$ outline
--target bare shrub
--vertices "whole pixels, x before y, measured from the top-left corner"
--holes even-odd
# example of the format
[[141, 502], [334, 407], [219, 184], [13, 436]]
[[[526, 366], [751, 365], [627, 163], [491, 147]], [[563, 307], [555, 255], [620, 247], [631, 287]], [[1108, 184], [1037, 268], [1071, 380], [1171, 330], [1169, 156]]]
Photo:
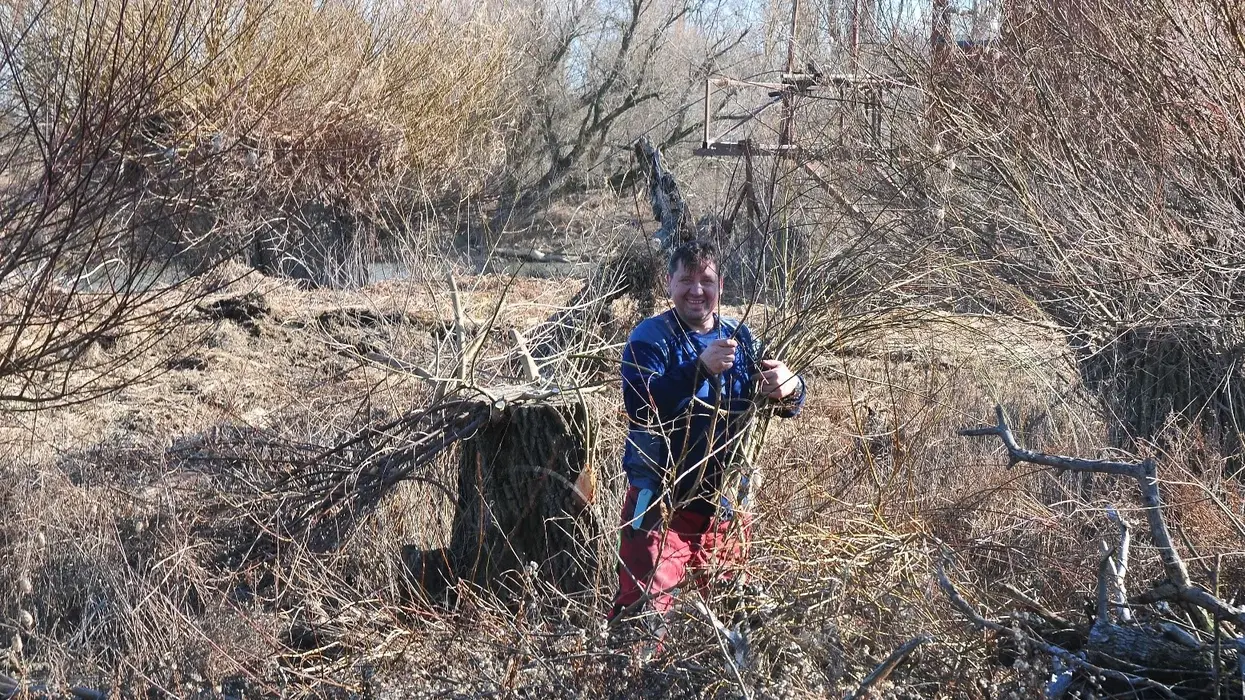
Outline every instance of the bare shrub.
[[[90, 2], [7, 5], [4, 35], [1, 160], [0, 283], [5, 398], [23, 401], [81, 400], [112, 385], [104, 376], [138, 355], [205, 290], [182, 281], [236, 255], [265, 270], [327, 283], [359, 282], [378, 247], [385, 213], [447, 190], [477, 186], [497, 148], [497, 122], [507, 98], [490, 78], [501, 68], [508, 46], [498, 26], [436, 7], [331, 5], [316, 9], [275, 4], [241, 7], [224, 2], [118, 3]], [[69, 375], [48, 373], [64, 366], [94, 371], [73, 372], [75, 385], [56, 384]], [[416, 233], [394, 228], [395, 237]]]
[[130, 44], [118, 39], [124, 26], [159, 25], [165, 18], [153, 9], [131, 11], [122, 25], [100, 5], [97, 14], [72, 4], [28, 6], [8, 6], [9, 23], [0, 35], [4, 50], [0, 70], [4, 127], [0, 135], [3, 187], [0, 202], [0, 341], [0, 393], [10, 406], [86, 400], [144, 372], [143, 367], [129, 367], [187, 308], [187, 302], [204, 291], [184, 280], [176, 255], [151, 233], [155, 226], [187, 226], [195, 218], [199, 192], [186, 177], [166, 188], [154, 187], [149, 173], [175, 167], [159, 135], [162, 95], [156, 84], [171, 79], [178, 62], [157, 36]]
[[1011, 4], [1004, 42], [971, 55], [953, 54], [932, 69], [947, 71], [932, 86], [944, 175], [929, 190], [931, 204], [945, 219], [939, 230], [953, 248], [1018, 288], [1065, 330], [1079, 351], [1087, 383], [1099, 391], [1120, 441], [1155, 437], [1171, 411], [1208, 428], [1230, 454], [1239, 451], [1239, 369], [1231, 358], [1240, 340], [1234, 319], [1239, 313], [1239, 237], [1232, 234], [1241, 221], [1236, 171], [1240, 156], [1239, 120], [1233, 120], [1242, 87], [1235, 68], [1242, 52], [1240, 8], [1226, 3], [1173, 3], [1158, 0], [1108, 7], [1097, 4]]

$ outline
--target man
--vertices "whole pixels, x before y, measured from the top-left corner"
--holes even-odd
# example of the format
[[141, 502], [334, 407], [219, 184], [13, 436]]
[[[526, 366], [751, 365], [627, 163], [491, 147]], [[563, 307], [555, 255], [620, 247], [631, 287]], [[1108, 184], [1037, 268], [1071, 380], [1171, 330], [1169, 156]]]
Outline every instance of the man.
[[781, 360], [763, 359], [747, 326], [717, 315], [723, 284], [716, 247], [706, 241], [690, 241], [672, 251], [668, 268], [668, 291], [674, 309], [641, 322], [630, 335], [622, 360], [623, 395], [630, 426], [623, 464], [629, 484], [623, 507], [620, 543], [619, 589], [610, 618], [632, 613], [646, 606], [663, 616], [673, 604], [671, 591], [692, 574], [703, 591], [713, 567], [726, 567], [744, 557], [750, 523], [739, 507], [748, 487], [747, 476], [732, 475], [732, 461], [744, 431], [759, 406], [776, 405], [780, 417], [796, 416], [804, 399], [804, 383]]

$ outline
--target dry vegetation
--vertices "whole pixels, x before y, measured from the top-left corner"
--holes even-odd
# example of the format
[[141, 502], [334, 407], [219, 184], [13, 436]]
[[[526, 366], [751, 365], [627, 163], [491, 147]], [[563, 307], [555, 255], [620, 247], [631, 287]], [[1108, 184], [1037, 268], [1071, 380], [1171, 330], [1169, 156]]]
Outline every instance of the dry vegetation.
[[[731, 308], [809, 379], [809, 399], [799, 420], [766, 423], [757, 527], [746, 581], [715, 584], [710, 601], [684, 590], [665, 651], [646, 665], [603, 619], [613, 593], [613, 552], [623, 479], [617, 463], [625, 433], [616, 378], [619, 344], [653, 300], [647, 202], [576, 188], [636, 179], [628, 141], [642, 132], [677, 154], [697, 125], [689, 99], [720, 66], [772, 68], [773, 32], [749, 41], [722, 4], [501, 4], [470, 12], [453, 3], [48, 2], [0, 3], [0, 694], [156, 696], [863, 697], [862, 683], [896, 648], [911, 650], [867, 692], [897, 698], [1242, 696], [1234, 613], [1204, 629], [1197, 606], [1137, 601], [1139, 621], [1215, 656], [1215, 687], [1205, 673], [1139, 689], [1082, 669], [1062, 696], [1048, 685], [1064, 671], [1036, 641], [1043, 620], [1062, 620], [1057, 642], [1099, 664], [1085, 639], [1102, 615], [1099, 568], [1118, 559], [1119, 518], [1135, 532], [1125, 582], [1135, 598], [1169, 574], [1132, 480], [1013, 464], [997, 444], [956, 434], [1003, 411], [1024, 446], [1054, 454], [1157, 460], [1166, 521], [1195, 581], [1231, 604], [1245, 595], [1245, 493], [1240, 482], [1240, 196], [1243, 12], [1227, 2], [1013, 3], [1007, 41], [990, 50], [933, 52], [909, 25], [883, 32], [881, 14], [850, 64], [901, 87], [876, 94], [888, 116], [872, 156], [843, 162], [844, 149], [862, 147], [861, 94], [796, 100], [801, 159], [756, 157], [751, 191], [740, 187], [743, 165], [675, 166], [705, 231], [719, 237], [730, 258]], [[584, 445], [598, 488], [578, 517], [595, 528], [575, 590], [550, 585], [548, 562], [538, 561], [481, 585], [435, 578], [464, 498], [458, 459], [476, 432], [533, 388], [562, 390], [599, 421]], [[553, 243], [589, 278], [512, 276], [488, 253]], [[798, 38], [809, 59], [847, 66], [836, 23], [825, 46], [806, 4]], [[365, 284], [382, 248], [401, 260], [404, 279]], [[515, 330], [546, 364], [526, 379]], [[746, 108], [733, 93], [714, 97], [714, 116]], [[959, 601], [1003, 627], [977, 631]], [[773, 141], [774, 120], [759, 119], [752, 138]], [[833, 25], [843, 3], [824, 3]]]
[[[759, 532], [748, 574], [760, 592], [751, 605], [747, 665], [736, 672], [690, 595], [680, 609], [670, 653], [643, 669], [605, 638], [602, 620], [612, 582], [569, 597], [534, 579], [500, 598], [462, 582], [449, 606], [424, 602], [403, 566], [404, 548], [432, 549], [448, 544], [456, 471], [444, 459], [395, 492], [332, 553], [296, 549], [241, 566], [238, 548], [252, 546], [257, 524], [230, 472], [238, 459], [271, 467], [292, 444], [315, 454], [367, 424], [383, 423], [430, 398], [422, 380], [362, 361], [359, 347], [377, 348], [412, 361], [432, 356], [454, 314], [445, 294], [395, 282], [354, 292], [305, 292], [284, 282], [250, 275], [220, 293], [228, 299], [255, 289], [270, 309], [252, 322], [214, 319], [202, 311], [165, 340], [179, 348], [166, 373], [79, 408], [6, 415], [4, 573], [7, 673], [54, 690], [74, 684], [132, 694], [156, 690], [175, 695], [399, 694], [672, 695], [818, 696], [850, 690], [891, 650], [920, 633], [934, 636], [890, 679], [900, 696], [1030, 697], [1045, 679], [1040, 661], [969, 630], [938, 591], [933, 574], [940, 542], [957, 551], [956, 581], [989, 609], [1010, 602], [996, 598], [1000, 581], [1011, 584], [1076, 619], [1093, 595], [1098, 539], [1113, 530], [1100, 508], [1109, 502], [1136, 521], [1128, 484], [1096, 484], [1021, 468], [1007, 470], [996, 448], [955, 437], [956, 429], [988, 417], [995, 402], [1005, 405], [1029, 446], [1092, 455], [1105, 437], [1101, 424], [1084, 424], [1072, 364], [1057, 338], [1022, 325], [947, 315], [858, 340], [808, 367], [813, 394], [801, 420], [776, 425], [766, 449]], [[1242, 495], [1216, 464], [1197, 459], [1197, 435], [1182, 435], [1164, 466], [1173, 520], [1206, 562], [1223, 553], [1221, 581], [1236, 581], [1242, 564], [1231, 547]], [[572, 294], [577, 284], [520, 280], [506, 294], [502, 325], [529, 330]], [[607, 418], [597, 449], [603, 487], [595, 508], [604, 522], [614, 521], [621, 476], [615, 464], [624, 426]], [[487, 318], [506, 285], [504, 279], [463, 278], [467, 316]], [[1133, 567], [1140, 581], [1159, 574], [1155, 555], [1139, 542]], [[484, 351], [503, 353], [507, 340], [499, 332]], [[622, 305], [617, 334], [631, 321]]]
[[[359, 294], [298, 292], [287, 284], [261, 278], [258, 288], [272, 310], [248, 329], [231, 320], [194, 319], [168, 339], [184, 352], [162, 376], [86, 407], [8, 416], [5, 542], [6, 620], [12, 620], [10, 669], [47, 679], [138, 690], [148, 682], [179, 693], [223, 684], [242, 683], [254, 689], [321, 685], [330, 678], [358, 690], [371, 672], [383, 686], [454, 687], [439, 675], [501, 688], [507, 664], [547, 664], [556, 675], [558, 654], [583, 644], [581, 664], [607, 662], [595, 618], [609, 590], [597, 591], [571, 608], [577, 626], [518, 662], [523, 626], [558, 625], [557, 603], [538, 588], [531, 593], [544, 610], [517, 612], [468, 595], [451, 611], [424, 608], [413, 600], [400, 563], [403, 545], [444, 546], [452, 503], [434, 489], [412, 485], [389, 499], [366, 527], [333, 556], [301, 557], [282, 563], [279, 580], [251, 580], [258, 573], [227, 568], [229, 548], [243, 543], [221, 535], [233, 527], [245, 532], [244, 514], [222, 504], [213, 470], [223, 468], [218, 455], [235, 433], [330, 445], [362, 422], [379, 420], [427, 399], [421, 381], [362, 365], [352, 349], [362, 338], [413, 358], [430, 353], [435, 328], [452, 314], [445, 301], [403, 286], [371, 288]], [[838, 370], [828, 362], [806, 425], [784, 449], [774, 451], [768, 517], [757, 576], [780, 596], [830, 602], [847, 590], [802, 590], [783, 581], [810, 563], [826, 566], [825, 554], [860, 556], [851, 550], [877, 536], [900, 545], [917, 533], [842, 527], [843, 504], [876, 500], [874, 488], [821, 503], [837, 490], [826, 468], [847, 458], [867, 469], [857, 446], [843, 438], [852, 407], [830, 382]], [[566, 284], [525, 282], [509, 292], [506, 318], [521, 328], [542, 317], [570, 294]], [[467, 295], [469, 315], [484, 315], [500, 290], [486, 279]], [[404, 321], [371, 329], [349, 321], [348, 309], [400, 314]], [[427, 660], [463, 633], [491, 641], [486, 645], [458, 642], [458, 654], [483, 658]], [[609, 421], [601, 453], [606, 462], [620, 440], [618, 421]], [[512, 671], [514, 687], [537, 687], [551, 679]], [[568, 694], [591, 692], [593, 682], [574, 675], [560, 681], [589, 684], [567, 687]], [[906, 529], [919, 507], [916, 487], [912, 506], [898, 508]], [[815, 640], [825, 654], [841, 654], [838, 639]], [[605, 470], [609, 491], [617, 492], [618, 472]], [[23, 610], [34, 616], [34, 627], [20, 630]], [[911, 488], [910, 478], [899, 464], [892, 474]], [[721, 663], [712, 654], [702, 663], [715, 673]], [[426, 473], [454, 488], [447, 473]], [[242, 292], [250, 276], [225, 293]], [[851, 520], [875, 520], [863, 510]], [[842, 625], [833, 615], [825, 632]], [[323, 637], [314, 645], [298, 634]], [[809, 546], [824, 554], [808, 558]]]

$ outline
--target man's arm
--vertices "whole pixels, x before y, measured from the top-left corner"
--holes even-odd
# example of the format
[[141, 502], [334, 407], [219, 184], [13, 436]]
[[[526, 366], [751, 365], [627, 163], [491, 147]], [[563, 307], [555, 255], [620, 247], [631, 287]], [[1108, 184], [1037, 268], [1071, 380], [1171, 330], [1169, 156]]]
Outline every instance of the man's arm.
[[[686, 406], [692, 397], [708, 379], [699, 369], [699, 360], [693, 357], [668, 367], [669, 356], [673, 351], [664, 344], [640, 340], [633, 337], [628, 342], [623, 354], [622, 371], [624, 404], [631, 419], [640, 425], [668, 421], [677, 416]], [[657, 415], [651, 415], [655, 408]]]

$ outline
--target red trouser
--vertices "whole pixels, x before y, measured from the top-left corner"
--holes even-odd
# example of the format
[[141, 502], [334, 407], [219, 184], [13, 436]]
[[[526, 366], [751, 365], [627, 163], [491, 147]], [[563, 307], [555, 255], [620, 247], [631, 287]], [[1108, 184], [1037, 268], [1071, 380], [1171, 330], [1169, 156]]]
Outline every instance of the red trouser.
[[633, 530], [630, 526], [639, 489], [633, 486], [627, 491], [622, 510], [620, 544], [619, 589], [612, 615], [634, 604], [647, 594], [652, 609], [664, 615], [673, 605], [671, 590], [680, 585], [690, 572], [694, 575], [697, 587], [705, 594], [714, 577], [732, 578], [734, 568], [746, 559], [751, 527], [750, 520], [745, 514], [737, 514], [737, 520], [722, 519], [683, 509], [674, 510], [667, 524], [663, 525], [659, 507], [655, 504], [644, 519], [647, 530]]

